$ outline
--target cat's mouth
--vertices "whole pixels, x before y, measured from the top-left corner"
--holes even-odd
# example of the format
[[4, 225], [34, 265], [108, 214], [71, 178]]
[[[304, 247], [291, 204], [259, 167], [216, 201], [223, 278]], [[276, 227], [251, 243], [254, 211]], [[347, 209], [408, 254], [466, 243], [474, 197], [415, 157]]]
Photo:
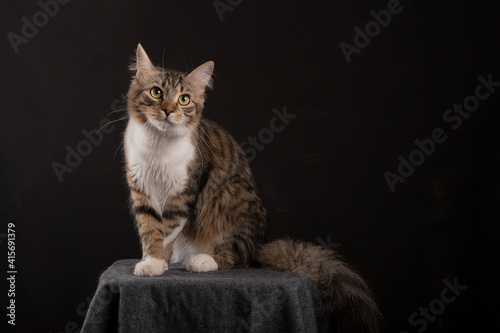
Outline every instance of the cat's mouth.
[[163, 131], [169, 130], [170, 129], [178, 124], [177, 122], [169, 117], [165, 117], [161, 118], [151, 119], [150, 121], [154, 126]]
[[167, 123], [171, 125], [177, 125], [178, 123], [172, 119], [173, 118], [167, 116], [167, 117], [161, 119], [162, 124], [163, 123]]

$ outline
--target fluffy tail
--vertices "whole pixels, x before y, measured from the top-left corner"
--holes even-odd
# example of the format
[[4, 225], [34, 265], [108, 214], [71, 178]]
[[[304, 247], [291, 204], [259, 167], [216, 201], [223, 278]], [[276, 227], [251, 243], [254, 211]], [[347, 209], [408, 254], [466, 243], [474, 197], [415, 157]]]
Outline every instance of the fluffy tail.
[[339, 333], [377, 333], [380, 329], [380, 321], [382, 317], [367, 285], [361, 276], [355, 272], [353, 268], [346, 264], [336, 252], [311, 243], [287, 239], [274, 241], [263, 246], [258, 255], [258, 260], [264, 267], [280, 271], [291, 271], [304, 274], [314, 281], [322, 298], [325, 311], [329, 324]]

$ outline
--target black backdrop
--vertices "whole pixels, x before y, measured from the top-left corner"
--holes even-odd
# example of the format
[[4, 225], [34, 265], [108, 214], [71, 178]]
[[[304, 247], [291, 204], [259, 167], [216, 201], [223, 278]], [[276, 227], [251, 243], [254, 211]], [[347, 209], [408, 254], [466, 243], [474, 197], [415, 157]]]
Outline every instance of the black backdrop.
[[[272, 2], [237, 0], [205, 1], [59, 1], [59, 8], [48, 7], [49, 16], [36, 1], [2, 1], [1, 96], [2, 107], [1, 156], [2, 185], [0, 242], [2, 269], [2, 326], [13, 332], [77, 332], [83, 321], [85, 310], [101, 272], [118, 259], [140, 257], [140, 247], [129, 211], [120, 145], [126, 120], [117, 121], [89, 140], [86, 135], [105, 121], [123, 118], [121, 95], [127, 92], [130, 75], [126, 67], [139, 41], [155, 63], [187, 71], [208, 60], [215, 60], [215, 90], [209, 94], [204, 115], [223, 125], [242, 143], [252, 136], [260, 138], [251, 166], [271, 216], [270, 239], [287, 235], [336, 248], [361, 272], [375, 292], [387, 322], [387, 332], [473, 332], [481, 327], [498, 328], [499, 299], [497, 246], [499, 233], [499, 87], [479, 88], [483, 100], [474, 97], [480, 76], [500, 83], [498, 2], [488, 1], [375, 1]], [[15, 290], [16, 326], [8, 325], [7, 242], [8, 223], [15, 224], [16, 279]], [[426, 140], [440, 127], [447, 139], [436, 144], [430, 157], [418, 152], [415, 140]], [[392, 192], [384, 174], [398, 175], [399, 155], [418, 164], [412, 172], [402, 167], [405, 182], [396, 181]], [[275, 113], [295, 115], [280, 131], [269, 131]], [[463, 112], [461, 125], [446, 111], [465, 100], [471, 112]], [[454, 298], [445, 281], [468, 286]], [[390, 20], [379, 11], [389, 8], [393, 12]], [[68, 149], [85, 156], [67, 158]], [[376, 15], [385, 25], [370, 23]], [[367, 22], [369, 36], [363, 36]]]

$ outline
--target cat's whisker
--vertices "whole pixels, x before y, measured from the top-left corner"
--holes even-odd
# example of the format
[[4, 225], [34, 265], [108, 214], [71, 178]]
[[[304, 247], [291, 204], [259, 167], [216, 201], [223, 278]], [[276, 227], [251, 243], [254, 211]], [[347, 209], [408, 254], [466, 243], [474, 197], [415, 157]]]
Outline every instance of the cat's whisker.
[[[201, 134], [196, 131], [193, 132], [202, 140], [212, 153], [217, 160], [219, 161], [217, 156], [213, 151], [206, 141], [205, 141], [201, 135]], [[215, 146], [216, 146], [214, 142], [203, 128], [202, 126], [198, 126], [198, 128], [200, 128], [214, 145]], [[197, 120], [201, 122], [201, 118], [196, 116], [194, 113], [193, 115]]]
[[217, 156], [213, 151], [206, 141], [203, 138], [199, 133], [195, 131], [195, 132], [198, 136], [205, 144], [207, 147], [212, 153], [219, 163], [220, 163], [220, 161]]
[[[197, 144], [195, 145], [198, 151], [200, 160], [201, 160], [201, 165], [202, 165], [201, 167], [203, 171], [204, 167], [204, 161], [202, 152], [199, 146]], [[198, 135], [200, 135], [195, 131], [193, 132]], [[202, 175], [200, 173], [200, 179]]]
[[121, 146], [125, 145], [124, 144], [124, 141], [122, 141], [122, 142], [118, 147], [115, 152], [113, 158], [114, 161], [116, 156], [116, 155]]
[[[199, 146], [200, 145], [196, 145], [196, 147], [200, 155], [201, 162], [202, 166], [202, 170], [204, 167], [204, 163], [203, 154]], [[199, 133], [196, 131], [193, 132], [199, 137]], [[200, 173], [200, 177], [202, 176]]]
[[[138, 110], [134, 110], [136, 113], [146, 115], [150, 114], [154, 114], [154, 112], [150, 111], [144, 111]], [[111, 112], [105, 116], [108, 116], [116, 112], [123, 112], [128, 111], [128, 109], [124, 109], [122, 110], [116, 110], [112, 112]]]
[[143, 106], [139, 104], [134, 102], [129, 99], [124, 95], [121, 95], [121, 96], [123, 99], [125, 101], [132, 104], [142, 107]]
[[119, 112], [123, 112], [129, 110], [127, 109], [118, 109], [120, 110], [115, 110], [107, 114], [106, 116], [108, 116], [114, 113]]
[[[140, 104], [134, 104], [136, 105], [135, 108], [141, 110], [151, 110], [151, 108]], [[129, 109], [131, 108], [127, 108], [127, 110]]]
[[[211, 138], [208, 134], [203, 128], [204, 127], [200, 126], [199, 127], [205, 134], [207, 136], [214, 146], [215, 146], [215, 144]], [[201, 120], [202, 119], [198, 118], [197, 119], [200, 120], [201, 123]], [[195, 117], [196, 119], [196, 115]]]
[[151, 123], [149, 119], [147, 119], [147, 121], [141, 126], [149, 127], [151, 129], [155, 129], [154, 125]]
[[[131, 102], [132, 103], [137, 105], [137, 107], [133, 110], [136, 112], [140, 114], [145, 114], [143, 115], [152, 114], [156, 113], [152, 111], [151, 110], [151, 109], [141, 105]], [[110, 113], [111, 114], [115, 112], [125, 111], [130, 110], [127, 108], [125, 109], [116, 110]]]
[[107, 123], [102, 126], [97, 130], [96, 134], [100, 132], [101, 130], [102, 129], [112, 123], [123, 120], [130, 118], [127, 116], [128, 117], [124, 117], [119, 119], [113, 120]]
[[133, 104], [137, 106], [141, 107], [143, 106], [139, 104], [134, 102], [127, 99], [126, 100], [127, 102]]
[[141, 114], [156, 114], [154, 113], [156, 112], [152, 111], [147, 110], [149, 111], [134, 110], [134, 112]]

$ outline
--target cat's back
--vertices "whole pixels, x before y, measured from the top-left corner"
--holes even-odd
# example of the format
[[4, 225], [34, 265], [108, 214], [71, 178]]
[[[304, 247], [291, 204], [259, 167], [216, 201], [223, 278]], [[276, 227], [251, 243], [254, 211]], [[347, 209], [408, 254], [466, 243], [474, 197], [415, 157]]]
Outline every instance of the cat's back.
[[210, 158], [216, 162], [239, 163], [247, 164], [245, 156], [243, 152], [233, 137], [230, 132], [214, 121], [213, 121], [202, 116], [200, 124], [199, 135], [200, 142], [205, 145], [208, 150], [207, 154], [211, 155]]
[[251, 172], [246, 157], [244, 153], [229, 131], [225, 129], [217, 123], [202, 116], [198, 132], [198, 144], [204, 156], [204, 159], [210, 161], [211, 167], [225, 174], [226, 177], [237, 174], [245, 178], [251, 177]]

